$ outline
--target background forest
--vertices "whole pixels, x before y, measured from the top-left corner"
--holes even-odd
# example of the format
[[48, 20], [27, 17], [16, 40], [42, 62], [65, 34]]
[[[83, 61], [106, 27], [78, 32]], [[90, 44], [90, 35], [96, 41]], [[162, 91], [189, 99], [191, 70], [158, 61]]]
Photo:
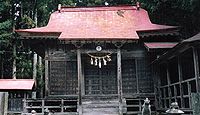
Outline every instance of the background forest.
[[[117, 5], [135, 5], [136, 0], [4, 0], [0, 0], [0, 78], [12, 78], [13, 60], [16, 60], [16, 74], [17, 78], [32, 78], [33, 62], [33, 56], [34, 52], [30, 49], [26, 47], [20, 42], [18, 42], [13, 39], [17, 35], [13, 32], [14, 29], [27, 28], [39, 27], [44, 26], [47, 24], [50, 14], [57, 9], [58, 4], [62, 4], [62, 6], [70, 6], [74, 7], [89, 6], [103, 6], [107, 2], [110, 6]], [[200, 0], [138, 0], [141, 4], [141, 7], [148, 11], [151, 19], [154, 23], [171, 25], [175, 26], [179, 26], [181, 29], [181, 35], [182, 39], [184, 39], [192, 36], [200, 31]], [[16, 45], [16, 54], [13, 55], [13, 46], [14, 42]], [[41, 73], [39, 70], [37, 76], [39, 76]]]

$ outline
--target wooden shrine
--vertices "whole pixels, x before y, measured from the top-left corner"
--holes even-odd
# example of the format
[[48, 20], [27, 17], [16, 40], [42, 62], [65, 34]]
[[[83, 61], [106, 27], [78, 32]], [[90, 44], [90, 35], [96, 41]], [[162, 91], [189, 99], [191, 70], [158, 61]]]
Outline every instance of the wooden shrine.
[[[38, 99], [34, 100], [28, 99], [25, 102], [24, 113], [29, 113], [33, 108], [39, 113], [43, 114], [46, 108], [55, 113], [56, 114], [70, 114], [70, 113], [83, 115], [96, 114], [131, 114], [136, 115], [141, 113], [141, 106], [145, 98], [149, 98], [151, 101], [153, 115], [157, 109], [156, 106], [155, 93], [154, 75], [151, 67], [152, 61], [164, 52], [176, 45], [179, 38], [178, 29], [173, 26], [160, 25], [151, 23], [148, 14], [144, 9], [133, 6], [110, 6], [106, 7], [91, 7], [73, 8], [63, 7], [57, 11], [51, 14], [49, 22], [47, 26], [30, 29], [16, 30], [19, 35], [19, 39], [28, 46], [45, 60], [45, 92], [44, 99]], [[42, 105], [42, 109], [36, 108]]]

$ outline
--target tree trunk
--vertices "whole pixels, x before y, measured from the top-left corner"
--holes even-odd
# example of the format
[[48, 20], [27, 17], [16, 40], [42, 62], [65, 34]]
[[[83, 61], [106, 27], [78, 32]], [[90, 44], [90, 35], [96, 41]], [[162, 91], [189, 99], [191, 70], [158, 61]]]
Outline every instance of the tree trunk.
[[16, 44], [14, 42], [13, 47], [13, 67], [12, 78], [15, 79], [16, 79]]
[[3, 79], [4, 68], [3, 64], [5, 63], [3, 63], [4, 61], [2, 57], [1, 60], [1, 79]]

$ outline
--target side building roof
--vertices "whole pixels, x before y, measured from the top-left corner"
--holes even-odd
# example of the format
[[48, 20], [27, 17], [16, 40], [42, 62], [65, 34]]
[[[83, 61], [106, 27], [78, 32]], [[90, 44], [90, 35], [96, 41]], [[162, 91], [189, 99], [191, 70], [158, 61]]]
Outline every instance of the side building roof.
[[194, 36], [190, 38], [186, 39], [182, 41], [176, 45], [170, 50], [161, 56], [152, 63], [158, 63], [164, 61], [166, 61], [166, 59], [170, 59], [170, 58], [178, 55], [188, 49], [192, 47], [200, 44], [200, 33], [199, 33]]

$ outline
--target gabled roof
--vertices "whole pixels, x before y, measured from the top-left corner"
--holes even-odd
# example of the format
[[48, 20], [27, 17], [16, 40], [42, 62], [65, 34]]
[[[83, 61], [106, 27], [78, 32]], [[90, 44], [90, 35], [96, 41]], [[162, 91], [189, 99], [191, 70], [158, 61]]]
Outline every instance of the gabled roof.
[[23, 36], [41, 36], [45, 37], [46, 36], [50, 36], [55, 37], [62, 40], [88, 40], [92, 39], [96, 40], [96, 39], [100, 40], [117, 39], [139, 39], [137, 32], [140, 31], [156, 31], [170, 29], [175, 28], [177, 28], [173, 26], [169, 26], [154, 24], [152, 24], [150, 20], [147, 12], [143, 9], [137, 10], [135, 6], [114, 6], [110, 7], [92, 7], [82, 8], [70, 7], [72, 8], [63, 7], [60, 11], [57, 11], [51, 14], [49, 22], [47, 26], [38, 28], [28, 29], [17, 30], [15, 31]]
[[0, 79], [0, 90], [32, 90], [32, 89], [34, 85], [34, 80], [32, 79]]

